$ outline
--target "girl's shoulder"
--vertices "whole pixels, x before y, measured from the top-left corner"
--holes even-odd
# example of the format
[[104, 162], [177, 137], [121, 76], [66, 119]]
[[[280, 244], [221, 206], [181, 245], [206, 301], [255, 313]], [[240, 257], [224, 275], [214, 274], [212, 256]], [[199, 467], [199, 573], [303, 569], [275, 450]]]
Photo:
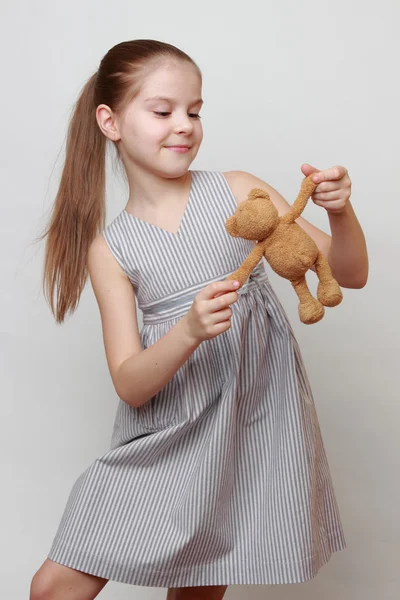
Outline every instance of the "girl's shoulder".
[[246, 200], [251, 189], [258, 188], [268, 193], [271, 200], [276, 207], [280, 215], [286, 213], [290, 208], [289, 204], [278, 191], [265, 181], [254, 175], [248, 172], [242, 171], [230, 171], [222, 173], [224, 176], [232, 192], [236, 199], [238, 204]]
[[[248, 193], [253, 187], [261, 187], [255, 183], [257, 179], [248, 172], [233, 170], [235, 171], [224, 171], [218, 172], [220, 176], [222, 176], [231, 193], [235, 199], [237, 204], [239, 204], [247, 199]], [[261, 180], [257, 181], [261, 183]]]
[[251, 174], [241, 171], [229, 171], [207, 170], [191, 170], [194, 181], [197, 182], [200, 187], [204, 184], [209, 183], [220, 193], [222, 188], [227, 192], [229, 196], [234, 198], [237, 204], [247, 199], [247, 194], [252, 187], [260, 187], [255, 185], [255, 178]]
[[[206, 170], [191, 171], [200, 180], [210, 179], [216, 181], [223, 182], [235, 199], [237, 204], [239, 204], [247, 199], [249, 191], [254, 188], [260, 188], [266, 191], [270, 194], [272, 200], [279, 203], [283, 206], [282, 201], [282, 197], [278, 198], [279, 194], [269, 184], [248, 172], [236, 170], [228, 171]], [[286, 202], [286, 211], [288, 206]]]

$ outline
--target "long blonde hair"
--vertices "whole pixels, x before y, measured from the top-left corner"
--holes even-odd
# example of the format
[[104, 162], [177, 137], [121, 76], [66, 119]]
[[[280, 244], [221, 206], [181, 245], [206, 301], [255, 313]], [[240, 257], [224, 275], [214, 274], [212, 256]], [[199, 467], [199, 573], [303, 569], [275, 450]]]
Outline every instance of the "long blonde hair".
[[191, 63], [197, 70], [201, 79], [201, 72], [196, 64], [186, 53], [172, 45], [154, 40], [133, 40], [120, 43], [110, 49], [101, 61], [98, 71], [92, 75], [84, 85], [74, 106], [67, 133], [66, 154], [59, 187], [46, 229], [38, 239], [42, 241], [47, 235], [43, 275], [43, 292], [57, 323], [62, 323], [68, 310], [73, 313], [77, 307], [88, 277], [87, 260], [89, 246], [98, 233], [104, 228], [106, 216], [105, 191], [106, 151], [108, 138], [103, 134], [96, 120], [96, 109], [99, 104], [105, 104], [116, 113], [122, 112], [140, 90], [149, 63], [159, 59], [172, 58]]

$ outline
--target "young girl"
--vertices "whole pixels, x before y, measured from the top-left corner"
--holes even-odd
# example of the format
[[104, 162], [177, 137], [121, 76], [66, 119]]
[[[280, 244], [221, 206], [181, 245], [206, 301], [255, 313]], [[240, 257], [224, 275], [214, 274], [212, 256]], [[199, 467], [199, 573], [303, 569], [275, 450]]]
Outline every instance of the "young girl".
[[[145, 39], [116, 44], [106, 55], [80, 95], [70, 124], [64, 169], [47, 234], [44, 282], [57, 323], [62, 323], [67, 312], [75, 310], [89, 273], [101, 316], [106, 355], [115, 390], [120, 398], [109, 452], [98, 458], [76, 479], [48, 556], [31, 582], [31, 600], [93, 600], [109, 579], [134, 585], [168, 587], [167, 599], [222, 598], [228, 585], [293, 583], [312, 579], [333, 553], [346, 547], [312, 395], [300, 351], [288, 319], [260, 263], [240, 290], [227, 278], [247, 256], [255, 243], [229, 236], [224, 223], [253, 186], [266, 189], [282, 215], [290, 205], [270, 186], [247, 172], [189, 171], [202, 141], [200, 70], [186, 54], [171, 45]], [[349, 202], [351, 182], [343, 166], [318, 173], [325, 182], [317, 186], [312, 199], [328, 210], [332, 238], [302, 218], [297, 220], [327, 256], [340, 286], [362, 288], [367, 278], [367, 257], [363, 234]], [[105, 228], [105, 149], [112, 141], [125, 168], [129, 184], [129, 198], [123, 211]], [[135, 296], [144, 318], [142, 332], [138, 331]], [[304, 176], [318, 170], [304, 164]]]

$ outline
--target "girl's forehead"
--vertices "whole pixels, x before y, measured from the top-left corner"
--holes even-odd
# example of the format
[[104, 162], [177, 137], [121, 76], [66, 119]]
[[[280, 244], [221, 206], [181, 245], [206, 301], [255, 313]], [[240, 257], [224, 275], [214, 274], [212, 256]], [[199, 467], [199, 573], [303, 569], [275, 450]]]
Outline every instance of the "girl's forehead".
[[173, 65], [163, 65], [146, 76], [141, 87], [140, 96], [146, 98], [158, 96], [167, 97], [172, 93], [177, 93], [180, 95], [184, 92], [200, 91], [202, 84], [201, 79], [197, 71], [192, 65], [183, 63], [177, 63]]

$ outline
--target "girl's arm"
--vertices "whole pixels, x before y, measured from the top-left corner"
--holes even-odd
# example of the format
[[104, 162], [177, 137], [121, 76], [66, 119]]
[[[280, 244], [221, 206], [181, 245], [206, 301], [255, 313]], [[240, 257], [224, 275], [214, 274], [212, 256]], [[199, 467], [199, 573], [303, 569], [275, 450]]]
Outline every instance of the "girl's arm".
[[181, 318], [166, 334], [148, 348], [129, 356], [125, 360], [118, 362], [115, 371], [115, 386], [120, 398], [132, 406], [138, 407], [144, 404], [167, 384], [187, 360], [198, 346], [186, 334], [183, 321]]
[[143, 350], [138, 329], [135, 298], [132, 284], [112, 255], [102, 235], [98, 235], [91, 245], [88, 257], [88, 269], [92, 285], [100, 311], [106, 356], [112, 380], [118, 396], [130, 406], [139, 407], [152, 397], [164, 387], [199, 345], [188, 336], [182, 318], [161, 338], [148, 348]]
[[[345, 210], [339, 214], [328, 213], [329, 222], [332, 236], [316, 227], [303, 217], [299, 217], [296, 222], [314, 241], [329, 262], [333, 275], [341, 287], [358, 289], [365, 286], [368, 276], [368, 256], [364, 234], [352, 207], [349, 201]], [[267, 192], [281, 216], [290, 210], [290, 205], [277, 190], [264, 181], [249, 173], [241, 171], [231, 171], [223, 173], [238, 204], [246, 200], [249, 191], [253, 188], [261, 188]], [[315, 271], [314, 265], [311, 270]]]
[[352, 206], [349, 201], [344, 211], [338, 214], [328, 213], [329, 222], [332, 235], [327, 257], [334, 277], [342, 287], [358, 289], [363, 288], [366, 284], [368, 277], [369, 263], [365, 237]]

